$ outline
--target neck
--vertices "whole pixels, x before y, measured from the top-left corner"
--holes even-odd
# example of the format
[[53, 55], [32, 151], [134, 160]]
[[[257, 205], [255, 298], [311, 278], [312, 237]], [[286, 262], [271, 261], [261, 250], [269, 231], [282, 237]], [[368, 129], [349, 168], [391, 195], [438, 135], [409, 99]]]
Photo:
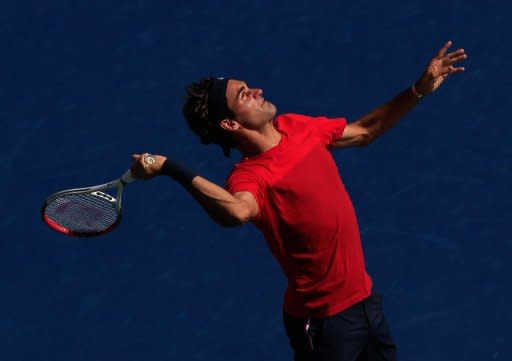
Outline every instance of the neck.
[[243, 134], [242, 133], [237, 141], [239, 150], [245, 158], [248, 158], [256, 156], [278, 145], [281, 140], [281, 134], [275, 127], [271, 121], [269, 124], [262, 129], [258, 130], [246, 130]]

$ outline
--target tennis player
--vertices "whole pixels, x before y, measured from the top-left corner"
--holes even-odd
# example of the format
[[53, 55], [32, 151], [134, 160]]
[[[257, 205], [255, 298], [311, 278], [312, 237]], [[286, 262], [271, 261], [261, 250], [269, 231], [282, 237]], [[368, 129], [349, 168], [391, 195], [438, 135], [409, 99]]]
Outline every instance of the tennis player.
[[361, 360], [396, 360], [396, 348], [383, 313], [380, 295], [372, 289], [372, 280], [366, 271], [359, 231], [354, 208], [340, 177], [330, 150], [356, 146], [366, 146], [393, 126], [424, 97], [437, 89], [449, 75], [465, 70], [456, 65], [467, 57], [463, 49], [447, 53], [452, 43], [448, 41], [431, 60], [422, 75], [415, 83], [388, 102], [350, 124], [343, 118], [314, 117], [296, 114], [276, 115], [276, 107], [263, 97], [262, 89], [251, 88], [244, 81], [211, 77], [189, 85], [183, 111], [189, 125], [205, 144], [212, 143], [219, 144], [227, 157], [233, 147], [241, 152], [243, 158], [234, 165], [224, 188], [211, 182], [165, 156], [157, 155], [154, 164], [144, 163], [142, 154], [133, 154], [132, 174], [136, 178], [148, 179], [161, 174], [169, 175], [186, 187], [214, 221], [225, 227], [242, 225], [251, 221], [261, 230], [272, 253], [278, 261], [288, 280], [283, 303], [283, 321], [296, 360], [348, 361]]

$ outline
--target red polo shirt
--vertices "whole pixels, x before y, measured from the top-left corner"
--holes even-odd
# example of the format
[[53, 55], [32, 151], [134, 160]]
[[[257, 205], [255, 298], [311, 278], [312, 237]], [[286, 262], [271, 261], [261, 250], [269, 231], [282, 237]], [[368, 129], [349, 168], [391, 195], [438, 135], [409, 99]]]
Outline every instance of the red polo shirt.
[[252, 221], [263, 233], [271, 251], [281, 266], [288, 280], [283, 306], [286, 313], [298, 317], [325, 317], [340, 312], [370, 295], [372, 282], [366, 271], [357, 221], [350, 197], [347, 193], [329, 149], [335, 140], [341, 138], [346, 124], [345, 118], [331, 119], [293, 114], [285, 114], [275, 117], [274, 124], [282, 136], [278, 145], [254, 157], [242, 160], [234, 166], [228, 178], [226, 188], [232, 193], [247, 191], [253, 194], [259, 206], [259, 215]]

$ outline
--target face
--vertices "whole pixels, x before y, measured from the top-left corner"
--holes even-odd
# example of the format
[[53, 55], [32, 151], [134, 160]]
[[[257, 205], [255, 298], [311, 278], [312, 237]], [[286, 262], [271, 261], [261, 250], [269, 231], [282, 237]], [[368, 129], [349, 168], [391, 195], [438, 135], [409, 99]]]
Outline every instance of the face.
[[235, 120], [243, 127], [249, 129], [258, 129], [264, 125], [272, 121], [276, 113], [276, 107], [271, 103], [265, 100], [262, 95], [263, 93], [262, 89], [249, 88], [245, 82], [238, 80], [229, 80], [227, 86], [226, 94], [228, 107], [235, 115]]

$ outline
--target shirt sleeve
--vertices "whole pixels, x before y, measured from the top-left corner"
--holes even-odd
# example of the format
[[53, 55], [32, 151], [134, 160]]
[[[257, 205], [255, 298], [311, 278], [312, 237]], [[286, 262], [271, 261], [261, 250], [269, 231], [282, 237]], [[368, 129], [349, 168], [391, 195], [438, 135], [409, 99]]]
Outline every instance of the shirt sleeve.
[[319, 136], [324, 144], [328, 147], [332, 147], [336, 141], [340, 139], [342, 136], [347, 123], [346, 119], [342, 117], [334, 118], [329, 118], [321, 116], [312, 118], [312, 121], [314, 121], [315, 131]]
[[257, 202], [261, 213], [262, 206], [264, 201], [264, 189], [263, 182], [260, 181], [257, 175], [249, 171], [235, 168], [227, 178], [225, 187], [227, 191], [233, 194], [239, 192], [249, 192], [253, 195]]

